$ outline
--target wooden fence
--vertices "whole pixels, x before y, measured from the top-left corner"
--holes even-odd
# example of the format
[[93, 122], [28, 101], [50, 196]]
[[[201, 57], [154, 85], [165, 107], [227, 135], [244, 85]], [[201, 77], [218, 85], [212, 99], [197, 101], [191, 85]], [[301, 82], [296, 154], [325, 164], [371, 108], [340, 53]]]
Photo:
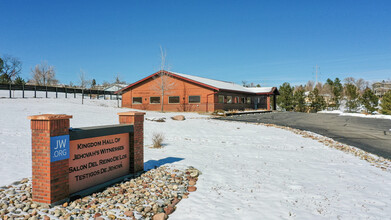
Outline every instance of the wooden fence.
[[94, 97], [95, 98], [99, 99], [101, 97], [106, 100], [106, 97], [110, 97], [110, 100], [115, 99], [113, 100], [117, 100], [120, 99], [119, 95], [112, 91], [108, 91], [92, 89], [85, 89], [75, 88], [63, 87], [49, 86], [27, 85], [5, 84], [0, 84], [0, 90], [9, 90], [9, 98], [12, 98], [12, 91], [22, 91], [22, 98], [25, 98], [25, 91], [33, 91], [34, 93], [34, 98], [37, 98], [37, 93], [38, 91], [42, 92], [46, 92], [46, 98], [48, 98], [48, 92], [55, 92], [57, 99], [59, 93], [63, 93], [65, 94], [65, 98], [68, 98], [68, 96], [76, 98], [76, 94], [82, 94], [82, 99], [86, 96], [90, 98], [90, 99]]

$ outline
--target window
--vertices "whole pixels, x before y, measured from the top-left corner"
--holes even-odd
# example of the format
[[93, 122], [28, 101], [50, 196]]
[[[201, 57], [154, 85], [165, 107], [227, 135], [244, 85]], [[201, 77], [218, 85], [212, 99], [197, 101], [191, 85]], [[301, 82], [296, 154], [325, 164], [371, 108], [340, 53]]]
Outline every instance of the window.
[[247, 97], [247, 104], [251, 104], [251, 97]]
[[169, 96], [169, 103], [179, 103], [180, 101], [180, 97], [178, 96]]
[[160, 104], [160, 97], [150, 97], [150, 103], [153, 104]]
[[232, 96], [227, 96], [227, 103], [232, 103]]
[[223, 95], [219, 95], [218, 98], [218, 103], [224, 103], [224, 96]]
[[242, 104], [246, 103], [245, 97], [241, 97], [241, 103], [244, 103]]
[[142, 104], [142, 97], [133, 97], [132, 103], [135, 104]]
[[189, 103], [200, 103], [200, 96], [189, 96]]

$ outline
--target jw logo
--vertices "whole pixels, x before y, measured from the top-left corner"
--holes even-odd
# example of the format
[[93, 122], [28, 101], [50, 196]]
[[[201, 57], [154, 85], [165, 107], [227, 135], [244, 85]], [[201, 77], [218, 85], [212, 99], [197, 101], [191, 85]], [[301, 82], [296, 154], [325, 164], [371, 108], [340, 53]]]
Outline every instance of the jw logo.
[[61, 160], [68, 159], [70, 155], [69, 154], [69, 135], [62, 135], [64, 136], [59, 136], [51, 137], [51, 148], [50, 152], [51, 158], [51, 162], [53, 162]]
[[60, 139], [62, 140], [57, 140], [57, 144], [55, 148], [54, 147], [55, 150], [63, 148], [65, 148], [67, 143], [67, 139]]

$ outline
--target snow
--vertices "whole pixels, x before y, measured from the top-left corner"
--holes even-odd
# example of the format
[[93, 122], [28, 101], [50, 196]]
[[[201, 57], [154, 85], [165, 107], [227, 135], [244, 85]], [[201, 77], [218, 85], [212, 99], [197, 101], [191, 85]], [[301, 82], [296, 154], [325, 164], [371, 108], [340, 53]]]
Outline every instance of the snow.
[[[287, 130], [246, 123], [218, 121], [211, 119], [207, 116], [194, 113], [180, 113], [186, 116], [186, 121], [174, 121], [169, 118], [179, 113], [167, 113], [147, 112], [145, 118], [167, 118], [166, 122], [162, 123], [145, 120], [145, 168], [149, 169], [163, 164], [179, 168], [193, 166], [203, 172], [197, 183], [197, 191], [190, 194], [189, 198], [181, 201], [177, 206], [177, 210], [171, 215], [170, 219], [336, 219], [388, 219], [391, 215], [391, 173], [372, 166], [367, 162], [351, 155], [326, 146], [314, 140], [302, 137]], [[129, 109], [116, 108], [117, 101], [86, 99], [84, 106], [79, 99], [34, 99], [0, 99], [0, 186], [31, 176], [31, 140], [30, 123], [26, 116], [47, 113], [58, 113], [74, 115], [71, 121], [71, 127], [81, 127], [114, 124], [118, 123], [117, 112], [128, 111]], [[160, 149], [148, 148], [152, 143], [151, 138], [154, 133], [161, 133], [165, 135], [164, 147]]]
[[339, 116], [347, 116], [360, 117], [369, 118], [386, 119], [390, 119], [391, 121], [391, 115], [376, 114], [372, 115], [368, 115], [360, 113], [347, 113], [340, 110], [335, 110], [327, 111], [329, 110], [325, 110], [317, 112], [320, 113], [326, 113], [339, 114]]
[[273, 88], [274, 87], [269, 87], [251, 88], [245, 87], [241, 85], [230, 82], [223, 81], [211, 79], [190, 75], [185, 74], [181, 73], [171, 72], [172, 73], [188, 79], [202, 83], [216, 88], [227, 90], [237, 91], [241, 92], [252, 93], [267, 93], [272, 92]]

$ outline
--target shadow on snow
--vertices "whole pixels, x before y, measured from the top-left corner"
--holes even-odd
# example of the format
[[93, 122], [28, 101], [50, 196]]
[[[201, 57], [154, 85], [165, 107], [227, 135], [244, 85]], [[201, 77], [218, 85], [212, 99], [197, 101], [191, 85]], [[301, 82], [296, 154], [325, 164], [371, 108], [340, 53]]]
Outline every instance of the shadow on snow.
[[185, 159], [183, 158], [172, 157], [168, 157], [163, 159], [157, 160], [150, 160], [144, 163], [144, 170], [147, 171], [151, 169], [153, 169], [161, 166], [167, 164], [177, 162]]

